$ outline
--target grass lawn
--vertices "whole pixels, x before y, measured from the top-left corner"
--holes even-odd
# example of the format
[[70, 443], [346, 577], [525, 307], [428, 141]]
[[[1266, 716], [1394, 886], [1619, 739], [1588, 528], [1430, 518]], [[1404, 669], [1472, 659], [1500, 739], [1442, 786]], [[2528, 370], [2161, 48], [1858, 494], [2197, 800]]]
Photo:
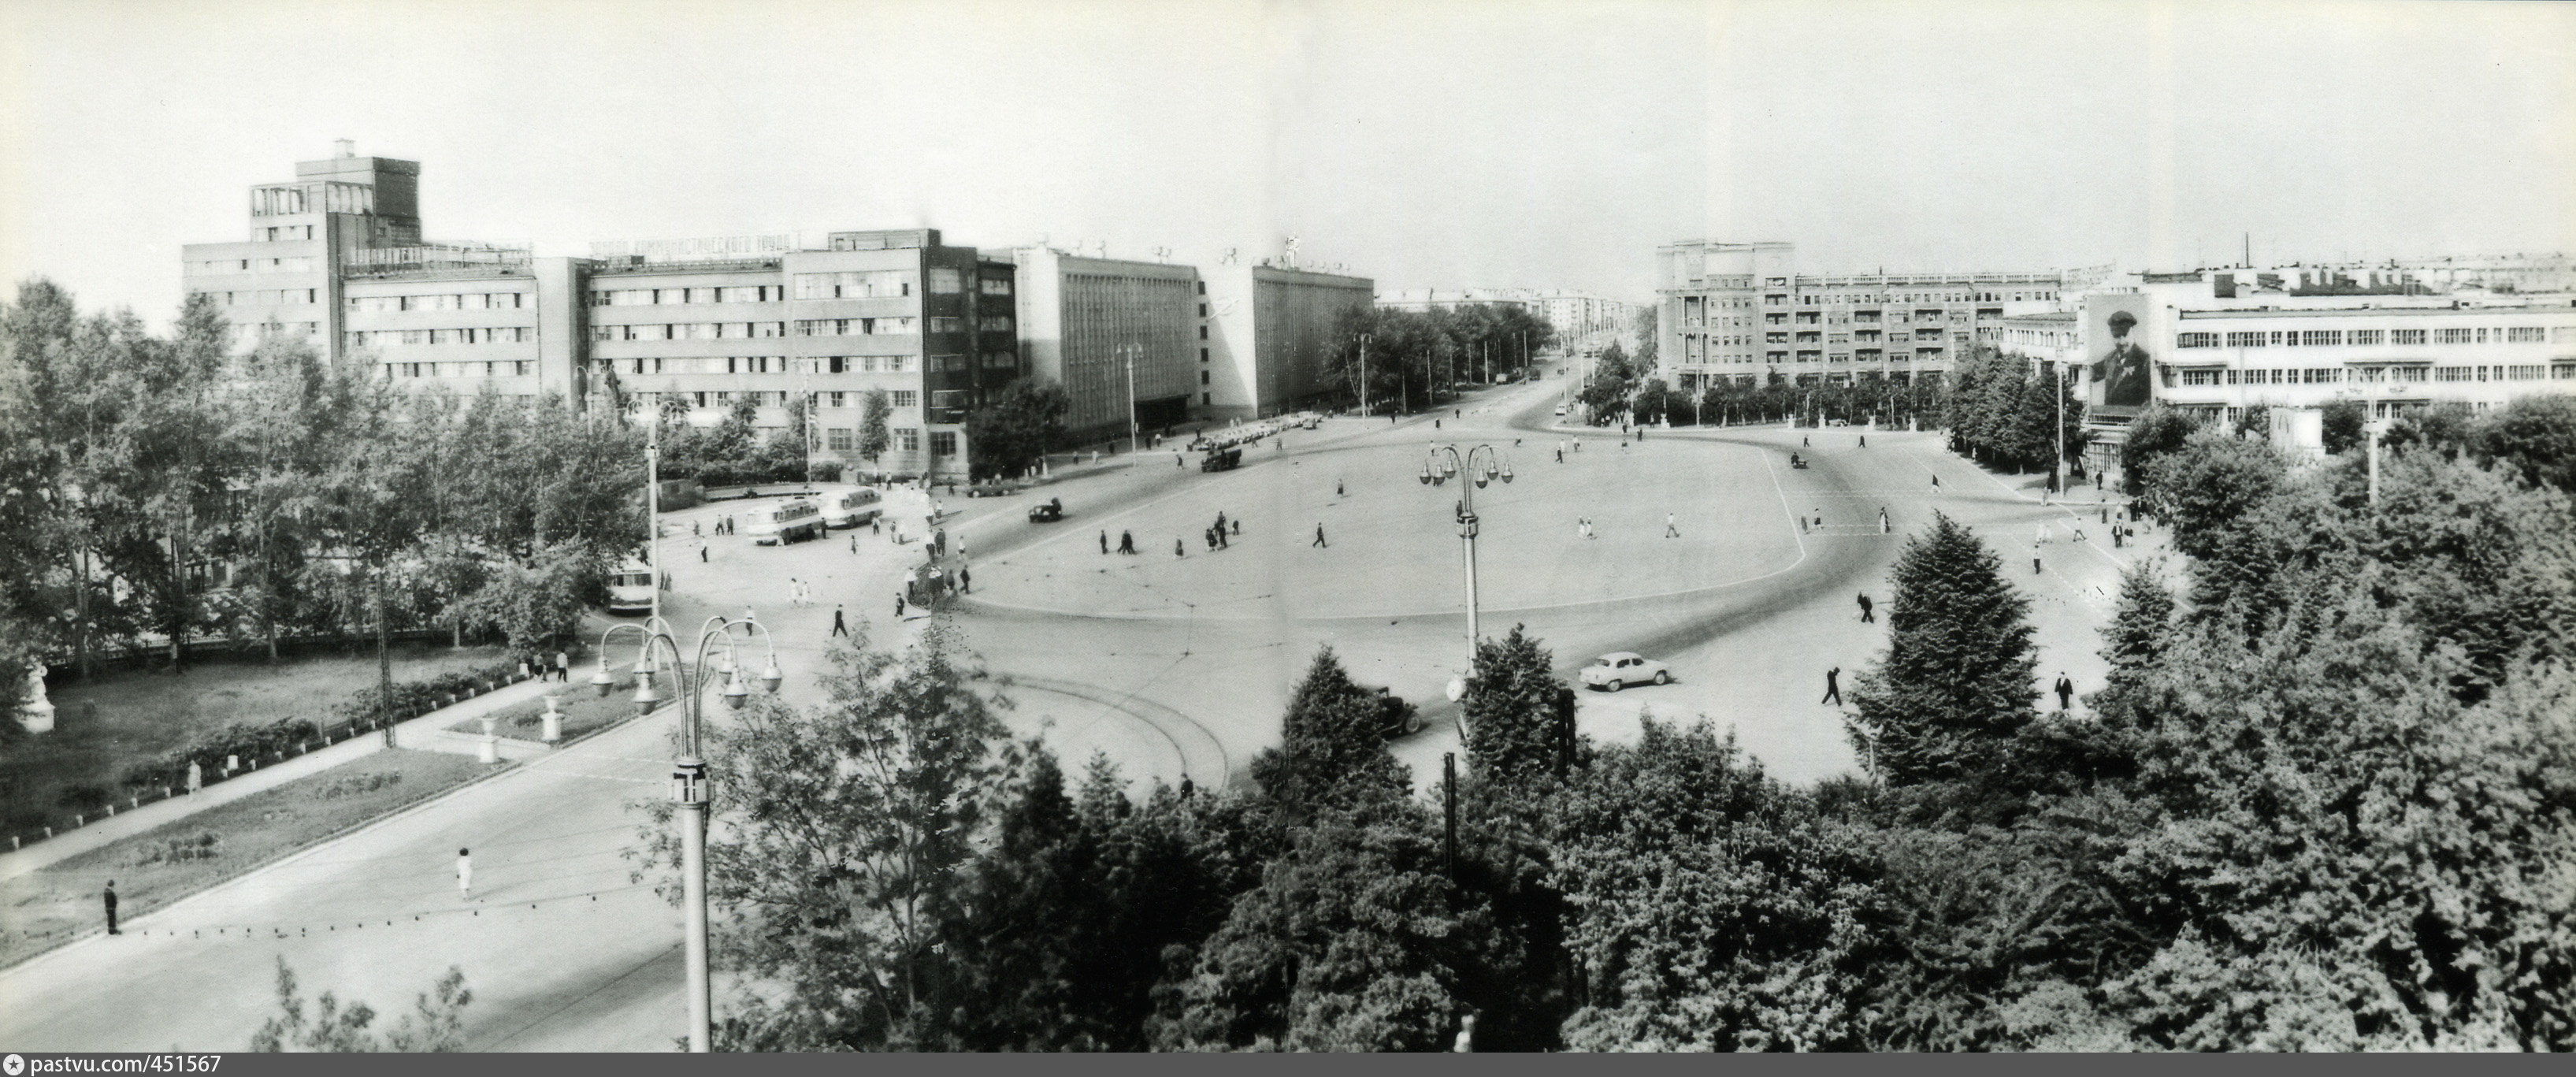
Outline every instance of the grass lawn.
[[16, 962], [60, 940], [65, 931], [103, 927], [100, 893], [109, 878], [117, 882], [121, 917], [129, 920], [258, 866], [316, 840], [445, 791], [493, 768], [458, 754], [392, 748], [110, 844], [0, 884], [0, 968]]
[[[566, 741], [636, 715], [636, 707], [632, 697], [633, 683], [631, 676], [619, 678], [624, 690], [613, 689], [606, 698], [600, 698], [594, 688], [580, 679], [557, 686], [558, 708], [562, 715], [562, 736]], [[505, 708], [495, 713], [495, 732], [500, 736], [529, 741], [542, 740], [544, 703], [540, 700]], [[447, 727], [451, 731], [475, 735], [483, 733], [481, 718], [461, 719]]]
[[[50, 694], [57, 707], [57, 728], [48, 734], [27, 736], [10, 729], [0, 744], [0, 833], [29, 832], [70, 812], [64, 794], [85, 787], [99, 787], [123, 804], [125, 792], [118, 783], [128, 765], [165, 754], [231, 722], [263, 723], [290, 716], [328, 721], [333, 707], [378, 680], [372, 651], [358, 657], [310, 656], [284, 660], [274, 667], [259, 661], [202, 661], [180, 676], [162, 672], [115, 672]], [[501, 659], [499, 647], [450, 648], [439, 644], [396, 645], [390, 656], [395, 681], [424, 679]]]

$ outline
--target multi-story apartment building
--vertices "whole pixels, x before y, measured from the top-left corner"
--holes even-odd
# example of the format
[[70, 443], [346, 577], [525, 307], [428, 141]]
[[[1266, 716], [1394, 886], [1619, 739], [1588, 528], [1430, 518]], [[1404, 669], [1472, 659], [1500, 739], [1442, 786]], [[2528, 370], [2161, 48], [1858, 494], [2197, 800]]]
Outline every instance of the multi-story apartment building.
[[340, 158], [298, 165], [298, 182], [253, 187], [251, 242], [187, 246], [183, 276], [188, 290], [220, 294], [247, 342], [275, 328], [307, 335], [332, 362], [372, 362], [398, 383], [520, 395], [554, 393], [587, 407], [616, 394], [637, 411], [677, 400], [697, 423], [714, 423], [741, 400], [756, 404], [757, 425], [783, 428], [801, 398], [821, 454], [853, 460], [865, 394], [883, 389], [892, 405], [892, 452], [876, 462], [888, 469], [947, 473], [965, 468], [964, 415], [990, 393], [1020, 375], [1015, 264], [942, 243], [936, 229], [834, 232], [813, 246], [776, 236], [602, 246], [594, 258], [535, 258], [522, 248], [421, 242], [414, 162], [354, 157], [344, 144]]
[[1990, 344], [2041, 363], [2064, 363], [2087, 401], [2094, 464], [2114, 467], [2127, 424], [2138, 409], [2152, 402], [2234, 422], [2253, 406], [2297, 412], [2344, 400], [2362, 403], [2381, 419], [2445, 400], [2482, 409], [2534, 393], [2576, 393], [2576, 297], [2565, 295], [2432, 296], [2394, 279], [2380, 295], [2338, 295], [2321, 286], [2300, 297], [2288, 287], [2246, 290], [2241, 273], [2221, 271], [2137, 275], [2075, 298], [2073, 312], [2007, 318], [1985, 335]]
[[1042, 246], [1013, 250], [1018, 282], [1018, 316], [1022, 355], [1031, 375], [1063, 386], [1069, 399], [1067, 431], [1076, 441], [1127, 435], [1131, 419], [1145, 432], [1186, 421], [1200, 392], [1213, 392], [1212, 340], [1201, 339], [1210, 305], [1195, 267], [1087, 257]]
[[1211, 418], [1261, 418], [1295, 410], [1326, 394], [1323, 371], [1334, 344], [1334, 331], [1346, 312], [1368, 309], [1374, 299], [1374, 282], [1367, 278], [1314, 272], [1264, 264], [1225, 264], [1203, 275], [1210, 315], [1199, 328], [1201, 345], [1209, 349], [1206, 378], [1196, 405]]
[[1976, 340], [1978, 327], [2014, 314], [2051, 309], [2058, 301], [2065, 279], [2058, 273], [1986, 273], [1802, 275], [1795, 272], [1794, 245], [1778, 242], [1742, 243], [1687, 241], [1658, 248], [1660, 310], [1657, 322], [1659, 363], [1673, 386], [1689, 393], [1724, 380], [1751, 386], [1776, 377], [1798, 384], [1839, 384], [1881, 379], [1901, 384], [1945, 375], [1953, 358]]
[[1375, 301], [1380, 309], [1426, 311], [1485, 305], [1518, 307], [1546, 319], [1562, 338], [1568, 342], [1624, 326], [1633, 313], [1631, 304], [1577, 291], [1516, 288], [1498, 289], [1474, 288], [1402, 290], [1378, 296]]

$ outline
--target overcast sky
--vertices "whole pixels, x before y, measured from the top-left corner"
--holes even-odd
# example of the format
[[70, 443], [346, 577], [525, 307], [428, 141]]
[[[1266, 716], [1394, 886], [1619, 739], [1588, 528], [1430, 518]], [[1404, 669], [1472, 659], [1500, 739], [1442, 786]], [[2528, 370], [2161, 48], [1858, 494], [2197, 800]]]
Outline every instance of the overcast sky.
[[1793, 241], [1807, 271], [2176, 267], [2233, 260], [2248, 231], [2258, 260], [2576, 249], [2576, 5], [2531, 3], [1637, 2], [1327, 2], [689, 3], [17, 0], [0, 4], [0, 273], [54, 276], [89, 306], [130, 305], [160, 325], [178, 302], [180, 244], [244, 239], [247, 186], [281, 180], [345, 136], [362, 152], [422, 162], [422, 211], [430, 238], [532, 242], [541, 254], [587, 254], [591, 240], [932, 225], [963, 246], [1104, 240], [1113, 256], [1212, 262], [1230, 247], [1259, 258], [1293, 235], [1307, 263], [1345, 263], [1381, 289], [1529, 285], [1650, 298], [1654, 246], [1683, 238]]

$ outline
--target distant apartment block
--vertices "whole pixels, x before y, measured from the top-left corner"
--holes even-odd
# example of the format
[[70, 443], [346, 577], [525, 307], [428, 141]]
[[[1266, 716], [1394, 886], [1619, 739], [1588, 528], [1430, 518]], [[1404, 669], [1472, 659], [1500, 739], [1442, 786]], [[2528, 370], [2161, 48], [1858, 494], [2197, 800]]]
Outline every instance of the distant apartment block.
[[1728, 243], [1687, 240], [1658, 249], [1658, 351], [1660, 364], [1676, 387], [1690, 392], [1723, 382], [1757, 386], [1775, 378], [1800, 385], [1935, 381], [1945, 376], [1955, 358], [1975, 342], [1981, 325], [1999, 324], [2008, 315], [2054, 309], [2066, 278], [2057, 272], [1814, 275], [1797, 273], [1793, 245], [1785, 242]]
[[1635, 305], [1578, 291], [1560, 290], [1467, 288], [1403, 290], [1378, 296], [1375, 303], [1380, 309], [1424, 311], [1480, 305], [1514, 306], [1546, 319], [1561, 337], [1570, 341], [1601, 332], [1622, 328], [1634, 315]]

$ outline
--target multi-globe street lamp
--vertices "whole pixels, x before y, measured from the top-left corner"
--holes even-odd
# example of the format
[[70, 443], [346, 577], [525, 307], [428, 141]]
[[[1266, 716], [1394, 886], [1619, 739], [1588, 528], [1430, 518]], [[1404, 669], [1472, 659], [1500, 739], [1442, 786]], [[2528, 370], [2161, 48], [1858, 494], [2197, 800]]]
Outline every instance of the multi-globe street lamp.
[[634, 699], [640, 712], [649, 712], [663, 701], [653, 684], [656, 648], [668, 649], [683, 713], [683, 754], [675, 763], [672, 794], [679, 809], [683, 873], [689, 1050], [701, 1053], [711, 1051], [711, 1006], [705, 842], [711, 793], [700, 750], [700, 694], [707, 682], [702, 677], [693, 684], [689, 670], [703, 669], [710, 647], [722, 640], [722, 661], [716, 672], [724, 684], [718, 693], [730, 708], [740, 709], [749, 697], [742, 666], [736, 662], [734, 629], [742, 629], [746, 638], [755, 631], [768, 650], [766, 667], [756, 676], [765, 691], [775, 694], [783, 681], [774, 641], [767, 628], [748, 616], [736, 622], [712, 616], [701, 629], [695, 663], [684, 664], [671, 624], [656, 615], [643, 624], [614, 624], [599, 637], [599, 668], [590, 682], [603, 699], [615, 685], [608, 669], [609, 639], [624, 630], [641, 634], [635, 667], [637, 688]]
[[[1455, 444], [1435, 445], [1429, 451], [1418, 478], [1425, 485], [1440, 485], [1464, 472], [1470, 481], [1462, 485], [1455, 516], [1464, 551], [1465, 591], [1467, 622], [1467, 674], [1474, 675], [1476, 650], [1479, 640], [1476, 545], [1480, 522], [1473, 505], [1473, 492], [1497, 477], [1508, 485], [1515, 476], [1500, 450], [1489, 444], [1479, 444], [1462, 453]], [[1463, 684], [1452, 685], [1451, 701], [1457, 702], [1463, 694]], [[1467, 734], [1462, 710], [1456, 720], [1462, 741]]]

